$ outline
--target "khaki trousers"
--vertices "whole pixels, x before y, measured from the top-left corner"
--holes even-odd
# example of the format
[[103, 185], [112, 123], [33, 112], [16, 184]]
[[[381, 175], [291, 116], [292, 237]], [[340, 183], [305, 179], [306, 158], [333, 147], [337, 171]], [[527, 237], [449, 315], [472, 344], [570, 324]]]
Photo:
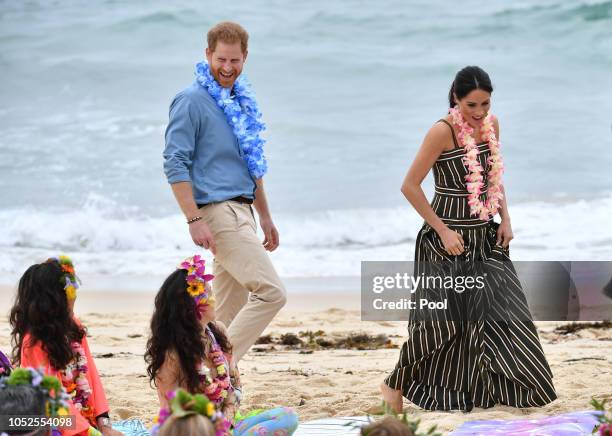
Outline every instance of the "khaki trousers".
[[215, 297], [217, 301], [216, 311], [217, 319], [225, 324], [228, 328], [229, 339], [233, 345], [233, 356], [237, 362], [254, 343], [286, 302], [286, 291], [268, 255], [256, 233], [256, 222], [250, 205], [232, 201], [204, 205], [201, 210], [203, 218], [210, 228], [216, 243], [216, 253], [213, 266], [214, 279], [212, 283]]

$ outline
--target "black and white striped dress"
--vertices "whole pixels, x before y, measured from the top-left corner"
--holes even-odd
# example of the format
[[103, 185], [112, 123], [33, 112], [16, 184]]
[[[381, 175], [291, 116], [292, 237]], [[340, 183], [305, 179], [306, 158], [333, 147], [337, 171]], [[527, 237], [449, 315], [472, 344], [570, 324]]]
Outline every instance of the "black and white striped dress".
[[[469, 310], [474, 307], [487, 307], [477, 318], [461, 319], [409, 320], [408, 337], [401, 349], [398, 364], [384, 382], [390, 387], [402, 391], [403, 396], [422, 408], [429, 410], [471, 410], [475, 407], [489, 408], [498, 403], [515, 407], [544, 406], [557, 398], [552, 381], [553, 376], [542, 349], [537, 332], [530, 315], [525, 296], [509, 257], [509, 251], [496, 244], [497, 223], [492, 220], [486, 222], [470, 216], [464, 179], [468, 172], [462, 161], [464, 150], [459, 147], [453, 131], [454, 149], [441, 153], [433, 168], [435, 183], [435, 195], [431, 204], [435, 212], [449, 227], [462, 235], [465, 250], [461, 257], [462, 262], [475, 264], [479, 262], [501, 266], [492, 279], [496, 284], [479, 293], [465, 293], [448, 292], [449, 304], [455, 304], [457, 310]], [[415, 266], [445, 262], [456, 262], [457, 258], [446, 253], [438, 234], [425, 222], [416, 240]], [[486, 195], [487, 158], [490, 152], [487, 142], [478, 145], [480, 162], [484, 169], [485, 184], [482, 200]], [[420, 298], [418, 290], [414, 298]]]

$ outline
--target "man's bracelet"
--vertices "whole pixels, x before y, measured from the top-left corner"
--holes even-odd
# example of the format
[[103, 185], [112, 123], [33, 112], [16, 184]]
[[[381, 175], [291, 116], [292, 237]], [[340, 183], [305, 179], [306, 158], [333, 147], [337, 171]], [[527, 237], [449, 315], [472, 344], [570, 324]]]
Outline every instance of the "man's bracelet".
[[197, 216], [192, 218], [188, 220], [187, 219], [187, 224], [190, 224], [200, 220], [203, 219], [202, 216]]

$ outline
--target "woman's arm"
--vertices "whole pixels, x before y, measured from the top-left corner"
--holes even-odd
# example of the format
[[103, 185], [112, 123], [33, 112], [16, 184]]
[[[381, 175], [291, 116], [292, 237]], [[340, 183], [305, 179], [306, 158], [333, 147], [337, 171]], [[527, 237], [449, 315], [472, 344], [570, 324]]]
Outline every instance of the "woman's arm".
[[[510, 220], [510, 215], [509, 217], [506, 195], [505, 189], [502, 183], [501, 189], [503, 196], [502, 200], [500, 202], [500, 208], [499, 212], [502, 220]], [[500, 141], [500, 132], [499, 121], [495, 116], [494, 121], [494, 126], [497, 140]]]
[[[505, 188], [503, 184], [501, 186], [501, 190], [503, 197], [500, 202], [500, 206], [499, 213], [501, 218], [501, 222], [497, 232], [497, 239], [496, 243], [506, 248], [509, 246], [510, 241], [514, 238], [512, 229], [510, 216], [508, 210], [508, 206]], [[495, 130], [498, 141], [500, 136], [500, 131], [498, 119], [495, 117], [494, 122]]]
[[501, 187], [501, 191], [503, 195], [503, 197], [501, 201], [500, 202], [500, 208], [499, 213], [502, 220], [503, 221], [510, 221], [510, 218], [507, 205], [506, 193], [503, 184]]
[[437, 215], [429, 203], [422, 189], [421, 184], [444, 149], [445, 144], [448, 144], [452, 134], [447, 125], [440, 123], [436, 123], [428, 132], [402, 184], [401, 191], [414, 208], [423, 218], [436, 232], [440, 237], [447, 252], [453, 255], [460, 255], [463, 251], [463, 239], [458, 233], [451, 230], [445, 224]]

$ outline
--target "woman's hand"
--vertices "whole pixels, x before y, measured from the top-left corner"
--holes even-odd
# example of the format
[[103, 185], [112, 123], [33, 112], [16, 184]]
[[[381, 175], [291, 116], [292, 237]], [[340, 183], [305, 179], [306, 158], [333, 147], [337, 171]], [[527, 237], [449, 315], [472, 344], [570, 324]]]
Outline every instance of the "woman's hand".
[[457, 232], [446, 227], [438, 234], [443, 243], [445, 249], [447, 253], [456, 256], [461, 255], [464, 251], [464, 242], [462, 236]]
[[497, 231], [497, 240], [495, 244], [500, 245], [504, 248], [508, 248], [510, 241], [514, 238], [511, 226], [510, 218], [506, 218], [502, 220]]

